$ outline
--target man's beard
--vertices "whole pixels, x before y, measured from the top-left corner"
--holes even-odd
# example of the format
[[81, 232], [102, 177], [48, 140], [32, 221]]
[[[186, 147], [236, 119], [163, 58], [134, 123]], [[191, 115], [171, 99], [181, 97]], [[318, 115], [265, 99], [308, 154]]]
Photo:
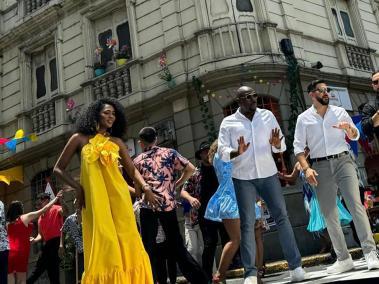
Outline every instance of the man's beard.
[[319, 97], [317, 96], [316, 98], [318, 102], [322, 105], [327, 106], [329, 103], [329, 97], [328, 97], [324, 99], [323, 97]]

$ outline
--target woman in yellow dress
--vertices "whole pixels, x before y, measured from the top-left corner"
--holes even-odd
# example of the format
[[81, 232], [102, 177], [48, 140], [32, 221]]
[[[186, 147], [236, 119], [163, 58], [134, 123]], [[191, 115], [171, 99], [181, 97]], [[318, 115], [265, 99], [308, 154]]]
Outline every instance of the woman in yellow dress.
[[[141, 191], [145, 194], [144, 198], [154, 206], [159, 202], [158, 198], [151, 190], [134, 166], [122, 139], [126, 130], [126, 120], [122, 105], [116, 100], [109, 98], [103, 98], [92, 103], [78, 121], [77, 133], [73, 134], [67, 143], [54, 168], [54, 174], [70, 186], [76, 189], [77, 205], [82, 211], [82, 218], [84, 253], [84, 273], [82, 277], [82, 283], [131, 284], [148, 284], [153, 283], [152, 273], [148, 255], [145, 250], [136, 225], [128, 186], [119, 168], [120, 164], [134, 181], [137, 196]], [[81, 165], [80, 184], [71, 177], [65, 170], [75, 153], [80, 153], [81, 159]]]

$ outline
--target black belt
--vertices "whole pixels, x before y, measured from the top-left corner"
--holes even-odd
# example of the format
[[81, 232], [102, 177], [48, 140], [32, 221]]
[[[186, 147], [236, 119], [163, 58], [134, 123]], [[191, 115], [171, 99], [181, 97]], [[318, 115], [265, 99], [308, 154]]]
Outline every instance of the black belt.
[[327, 156], [318, 158], [314, 158], [310, 160], [313, 162], [317, 162], [327, 160], [336, 159], [349, 154], [349, 151], [343, 151], [345, 152], [340, 152], [342, 153]]

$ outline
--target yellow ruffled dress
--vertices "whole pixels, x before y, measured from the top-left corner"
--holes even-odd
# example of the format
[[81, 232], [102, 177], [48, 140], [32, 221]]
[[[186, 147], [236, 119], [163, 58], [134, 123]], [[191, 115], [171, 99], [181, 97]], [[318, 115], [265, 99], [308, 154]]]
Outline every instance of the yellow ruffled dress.
[[82, 211], [82, 218], [84, 253], [84, 267], [85, 271], [82, 278], [82, 283], [101, 284], [148, 284], [153, 283], [152, 273], [149, 258], [145, 250], [137, 228], [128, 187], [119, 169], [119, 147], [107, 137], [98, 134], [82, 148], [81, 171], [81, 181], [85, 194], [85, 207]]

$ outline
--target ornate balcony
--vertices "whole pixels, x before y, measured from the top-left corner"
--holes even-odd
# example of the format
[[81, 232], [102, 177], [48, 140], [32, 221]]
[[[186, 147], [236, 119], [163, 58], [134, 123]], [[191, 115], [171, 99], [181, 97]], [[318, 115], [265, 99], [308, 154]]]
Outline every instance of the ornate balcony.
[[371, 49], [345, 44], [345, 47], [348, 60], [350, 66], [356, 69], [362, 70], [365, 71], [372, 71], [373, 69], [373, 65], [371, 59], [370, 54], [372, 51]]
[[33, 131], [37, 133], [41, 133], [48, 130], [52, 128], [56, 125], [56, 115], [55, 100], [51, 100], [43, 104], [37, 106], [31, 110], [30, 115], [32, 122]]
[[85, 85], [90, 84], [92, 88], [93, 99], [96, 100], [103, 97], [107, 97], [120, 98], [126, 96], [132, 92], [132, 88], [130, 74], [130, 65], [133, 63], [129, 63], [125, 65], [117, 68], [91, 80], [84, 84]]
[[46, 4], [50, 2], [50, 0], [23, 0], [25, 1], [24, 5], [25, 9], [25, 16], [29, 14], [30, 14], [36, 10], [40, 9], [42, 7]]
[[198, 41], [200, 49], [200, 53], [202, 61], [214, 60], [236, 56], [251, 54], [257, 54], [262, 53], [263, 50], [260, 36], [259, 26], [256, 22], [250, 21], [245, 21], [243, 22], [231, 23], [203, 30], [197, 33], [198, 37]]

